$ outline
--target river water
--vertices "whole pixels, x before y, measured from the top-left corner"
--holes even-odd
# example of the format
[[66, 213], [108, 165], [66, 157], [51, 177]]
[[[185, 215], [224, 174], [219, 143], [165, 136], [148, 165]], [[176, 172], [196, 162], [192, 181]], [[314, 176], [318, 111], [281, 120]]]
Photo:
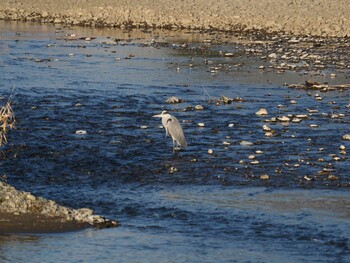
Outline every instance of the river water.
[[[0, 86], [3, 104], [10, 95], [17, 120], [16, 128], [8, 133], [9, 142], [1, 151], [1, 174], [14, 186], [74, 208], [87, 207], [104, 216], [119, 220], [122, 225], [118, 228], [98, 230], [90, 229], [70, 233], [7, 235], [0, 236], [0, 261], [5, 262], [350, 262], [350, 226], [349, 161], [346, 155], [340, 154], [339, 146], [350, 147], [349, 143], [342, 140], [342, 135], [349, 133], [350, 111], [350, 93], [335, 91], [321, 94], [322, 100], [315, 100], [315, 92], [288, 89], [283, 83], [300, 83], [310, 78], [309, 72], [259, 72], [259, 58], [240, 54], [240, 47], [229, 42], [203, 48], [203, 41], [214, 35], [179, 31], [132, 31], [108, 29], [63, 28], [47, 25], [0, 22]], [[189, 147], [173, 155], [170, 137], [166, 138], [160, 120], [151, 117], [165, 109], [169, 110], [181, 121]], [[266, 137], [262, 129], [265, 119], [289, 114], [308, 114], [309, 118], [299, 123], [267, 123], [277, 133], [272, 137]], [[327, 78], [329, 74], [312, 76], [315, 81], [347, 82], [349, 72], [339, 72], [336, 79]], [[94, 37], [90, 40], [65, 41], [65, 35], [74, 33], [79, 37]], [[222, 96], [238, 99], [229, 104], [217, 105], [214, 101]], [[186, 101], [179, 104], [167, 104], [164, 100], [171, 96], [176, 96]], [[254, 113], [264, 107], [270, 114], [266, 117], [259, 117]], [[225, 59], [219, 51], [233, 52], [236, 56]], [[205, 108], [201, 112], [189, 108], [199, 104]], [[330, 118], [333, 113], [344, 114], [342, 118]], [[250, 146], [240, 145], [241, 141], [253, 142]], [[261, 180], [260, 175], [269, 175], [269, 180]], [[116, 37], [118, 44], [109, 43]], [[205, 127], [198, 127], [197, 123], [204, 123]], [[83, 129], [86, 134], [76, 134]]]

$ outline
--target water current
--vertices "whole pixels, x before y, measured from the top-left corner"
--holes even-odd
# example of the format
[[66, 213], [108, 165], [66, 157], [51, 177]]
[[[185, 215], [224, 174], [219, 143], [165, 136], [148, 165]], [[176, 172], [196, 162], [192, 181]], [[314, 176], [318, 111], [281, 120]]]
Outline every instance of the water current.
[[[292, 71], [281, 74], [259, 71], [260, 59], [240, 53], [240, 47], [229, 42], [203, 49], [203, 40], [213, 36], [193, 32], [175, 31], [131, 31], [111, 29], [63, 28], [47, 25], [0, 22], [0, 87], [3, 104], [12, 95], [12, 104], [17, 119], [16, 128], [8, 133], [9, 142], [1, 151], [1, 174], [11, 184], [18, 188], [74, 208], [89, 207], [96, 213], [121, 221], [121, 226], [113, 229], [96, 230], [92, 229], [69, 233], [8, 235], [0, 236], [0, 262], [350, 262], [350, 227], [349, 160], [338, 152], [340, 146], [350, 147], [349, 143], [342, 140], [342, 135], [349, 133], [350, 111], [350, 91], [323, 93], [321, 101], [314, 98], [316, 92], [289, 89], [284, 83], [300, 83], [310, 78], [309, 73]], [[171, 138], [166, 138], [159, 119], [151, 117], [166, 109], [180, 120], [188, 141], [188, 148], [172, 154]], [[310, 117], [300, 123], [267, 123], [277, 133], [272, 137], [266, 137], [262, 127], [266, 118], [307, 113]], [[217, 104], [209, 101], [223, 97], [240, 98], [230, 104]], [[73, 33], [80, 37], [94, 37], [91, 41], [80, 40], [66, 41], [63, 37]], [[177, 96], [185, 101], [179, 104], [168, 104], [164, 101], [171, 96]], [[338, 73], [338, 77], [331, 81], [345, 83], [350, 75]], [[261, 118], [254, 113], [265, 107], [270, 115]], [[226, 58], [219, 54], [221, 50], [236, 54], [233, 58]], [[327, 76], [315, 75], [314, 80], [330, 81]], [[329, 117], [334, 113], [345, 114], [341, 119]], [[211, 70], [210, 63], [226, 70]], [[200, 104], [204, 110], [197, 111], [190, 108]], [[240, 145], [241, 140], [252, 142], [250, 146]], [[260, 175], [269, 175], [269, 180], [261, 180]], [[85, 130], [86, 134], [75, 134], [79, 130]], [[340, 161], [334, 161], [334, 156], [340, 156]], [[198, 127], [197, 123], [204, 123], [204, 127]], [[116, 38], [118, 43], [109, 43]]]

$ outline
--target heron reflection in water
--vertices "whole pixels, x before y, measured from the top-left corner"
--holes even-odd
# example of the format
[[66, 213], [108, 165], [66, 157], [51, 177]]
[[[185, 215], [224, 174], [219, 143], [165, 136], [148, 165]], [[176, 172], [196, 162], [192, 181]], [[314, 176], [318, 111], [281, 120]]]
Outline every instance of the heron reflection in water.
[[187, 146], [187, 142], [183, 132], [183, 130], [177, 118], [171, 115], [166, 111], [164, 111], [160, 114], [155, 115], [152, 117], [158, 117], [162, 118], [162, 124], [166, 131], [166, 136], [170, 136], [172, 137], [173, 145], [173, 153], [175, 153], [176, 147], [177, 145], [181, 147], [182, 148], [186, 148]]

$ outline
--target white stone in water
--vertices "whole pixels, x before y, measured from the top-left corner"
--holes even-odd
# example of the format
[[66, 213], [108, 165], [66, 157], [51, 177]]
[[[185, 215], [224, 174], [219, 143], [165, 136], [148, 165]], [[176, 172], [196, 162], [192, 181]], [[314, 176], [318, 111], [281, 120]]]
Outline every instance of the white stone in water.
[[143, 125], [139, 127], [142, 129], [147, 129], [149, 127], [145, 125]]
[[308, 118], [308, 115], [304, 114], [299, 114], [294, 117], [301, 119], [305, 119]]
[[223, 145], [227, 146], [232, 144], [226, 141], [224, 141], [223, 144]]
[[223, 55], [226, 57], [232, 57], [235, 55], [231, 52], [228, 52]]
[[235, 124], [231, 123], [227, 126], [231, 128], [232, 127], [234, 127], [234, 125]]
[[291, 100], [290, 103], [293, 104], [297, 104], [297, 101], [295, 100]]
[[79, 135], [83, 135], [87, 134], [87, 131], [86, 130], [78, 130], [74, 133]]
[[259, 150], [256, 150], [255, 153], [258, 154], [263, 154], [263, 151]]
[[316, 124], [312, 124], [311, 123], [310, 128], [315, 128], [320, 127]]
[[266, 131], [271, 131], [271, 128], [266, 125], [263, 125], [262, 129], [263, 127], [263, 131], [268, 132]]
[[338, 148], [341, 150], [345, 150], [347, 148], [343, 145], [342, 145]]
[[197, 126], [200, 127], [205, 127], [205, 124], [203, 123], [198, 123]]
[[293, 118], [292, 121], [294, 123], [300, 123], [302, 120], [303, 119], [297, 118]]
[[252, 142], [246, 141], [241, 141], [240, 144], [242, 146], [251, 146], [254, 144]]
[[259, 161], [255, 160], [250, 163], [253, 165], [255, 165], [261, 163]]
[[283, 117], [278, 117], [277, 119], [282, 122], [289, 122], [290, 120], [290, 118], [286, 116], [281, 116]]
[[273, 133], [271, 132], [266, 132], [265, 135], [267, 137], [272, 137], [273, 135]]
[[265, 174], [263, 175], [261, 175], [260, 178], [262, 180], [268, 180], [269, 179], [269, 175]]
[[214, 151], [212, 149], [208, 149], [208, 154], [213, 154]]
[[263, 116], [268, 114], [267, 110], [263, 108], [260, 109], [260, 110], [255, 113], [255, 114], [259, 116]]
[[202, 105], [196, 105], [195, 108], [195, 110], [203, 110], [204, 109]]
[[350, 140], [350, 134], [346, 134], [342, 136], [342, 139], [345, 140]]
[[250, 155], [249, 157], [248, 155], [248, 159], [252, 160], [256, 158], [254, 155]]
[[167, 103], [174, 104], [175, 103], [179, 103], [182, 101], [180, 99], [175, 96], [172, 96], [168, 98], [164, 101]]

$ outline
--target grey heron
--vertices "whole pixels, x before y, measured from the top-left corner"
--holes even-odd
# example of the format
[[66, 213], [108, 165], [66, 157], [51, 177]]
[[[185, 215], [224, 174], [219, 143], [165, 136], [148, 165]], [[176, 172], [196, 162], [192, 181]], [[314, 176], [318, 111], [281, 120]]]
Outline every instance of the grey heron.
[[160, 114], [155, 115], [152, 117], [158, 117], [162, 118], [162, 124], [166, 131], [166, 136], [170, 136], [172, 137], [173, 145], [173, 152], [175, 152], [176, 144], [183, 148], [187, 148], [187, 142], [183, 132], [183, 130], [177, 118], [171, 115], [166, 111], [164, 111]]

